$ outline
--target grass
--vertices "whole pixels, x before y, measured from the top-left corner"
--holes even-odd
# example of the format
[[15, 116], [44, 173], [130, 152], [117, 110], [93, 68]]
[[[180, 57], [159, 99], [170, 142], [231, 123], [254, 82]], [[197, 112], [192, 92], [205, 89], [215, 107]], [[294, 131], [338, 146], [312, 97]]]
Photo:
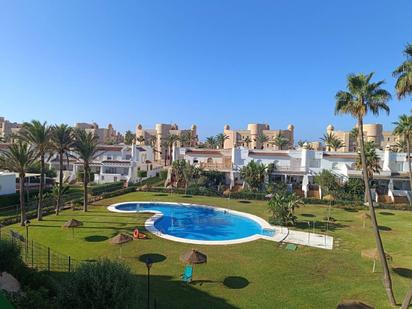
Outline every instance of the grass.
[[[340, 301], [346, 299], [359, 299], [378, 308], [389, 308], [381, 278], [381, 273], [372, 273], [372, 262], [361, 258], [361, 250], [375, 247], [369, 221], [364, 229], [360, 214], [364, 210], [333, 208], [331, 214], [337, 221], [330, 225], [329, 234], [335, 237], [335, 247], [333, 251], [303, 247], [295, 251], [286, 250], [274, 242], [262, 240], [238, 245], [222, 246], [201, 246], [172, 242], [149, 234], [150, 239], [130, 242], [122, 247], [122, 259], [133, 269], [140, 281], [143, 301], [146, 294], [146, 268], [143, 260], [150, 254], [155, 260], [152, 270], [152, 295], [157, 299], [158, 307], [182, 308], [335, 308]], [[106, 240], [120, 232], [131, 233], [136, 226], [142, 230], [148, 215], [143, 214], [130, 215], [107, 212], [106, 205], [124, 201], [171, 201], [195, 203], [220, 206], [254, 214], [268, 220], [267, 202], [256, 201], [246, 202], [210, 197], [171, 195], [138, 192], [100, 201], [91, 207], [89, 212], [66, 210], [59, 216], [52, 215], [45, 217], [43, 222], [32, 221], [30, 232], [31, 238], [60, 252], [81, 260], [94, 260], [104, 257], [119, 259], [119, 248], [109, 244]], [[386, 251], [394, 258], [391, 263], [396, 297], [399, 303], [412, 279], [412, 212], [390, 210], [378, 210], [378, 218]], [[194, 267], [194, 283], [190, 285], [181, 283], [180, 278], [184, 266], [179, 262], [179, 255], [194, 247], [208, 255], [208, 264]], [[328, 207], [309, 205], [296, 210], [299, 220], [298, 229], [309, 229], [307, 221], [315, 222], [315, 232], [324, 232], [325, 224], [323, 218], [327, 215]], [[73, 241], [71, 231], [63, 230], [60, 225], [73, 217], [83, 222], [84, 226], [76, 229]], [[16, 225], [11, 227], [23, 232], [21, 227]]]

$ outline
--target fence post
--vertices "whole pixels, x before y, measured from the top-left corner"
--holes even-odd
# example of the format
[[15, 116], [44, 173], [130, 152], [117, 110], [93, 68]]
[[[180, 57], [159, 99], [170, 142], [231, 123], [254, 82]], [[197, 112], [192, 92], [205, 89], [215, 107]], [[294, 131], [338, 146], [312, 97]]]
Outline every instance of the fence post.
[[68, 272], [71, 272], [71, 258], [72, 257], [68, 256]]
[[50, 247], [48, 247], [48, 270], [50, 273]]
[[34, 244], [32, 239], [31, 244], [31, 259], [32, 269], [34, 266]]

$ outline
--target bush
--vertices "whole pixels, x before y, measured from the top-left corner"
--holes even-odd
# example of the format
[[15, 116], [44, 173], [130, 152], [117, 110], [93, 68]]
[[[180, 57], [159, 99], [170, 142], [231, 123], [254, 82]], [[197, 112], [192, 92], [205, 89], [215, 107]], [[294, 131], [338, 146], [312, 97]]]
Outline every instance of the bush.
[[160, 180], [166, 180], [168, 173], [168, 171], [166, 170], [161, 170], [159, 174]]
[[130, 271], [129, 267], [118, 262], [106, 260], [101, 260], [95, 263], [89, 263], [80, 265], [75, 272], [71, 274], [71, 278], [64, 282], [62, 287], [59, 292], [58, 299], [59, 308], [120, 308], [137, 308], [137, 298], [139, 290], [137, 281]]
[[137, 176], [140, 178], [146, 178], [147, 176], [147, 171], [141, 171], [141, 170], [137, 172]]
[[5, 271], [14, 274], [23, 266], [23, 262], [20, 256], [20, 249], [17, 244], [8, 240], [0, 240], [0, 273]]

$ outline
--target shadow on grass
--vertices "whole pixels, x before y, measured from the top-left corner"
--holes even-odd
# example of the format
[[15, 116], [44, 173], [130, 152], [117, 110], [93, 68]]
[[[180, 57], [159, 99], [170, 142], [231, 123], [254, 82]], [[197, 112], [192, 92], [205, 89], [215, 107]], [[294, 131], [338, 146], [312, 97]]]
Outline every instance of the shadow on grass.
[[404, 268], [393, 268], [393, 271], [400, 276], [407, 278], [412, 279], [412, 269]]
[[346, 207], [342, 209], [346, 210], [344, 211], [351, 212], [357, 212], [360, 211], [354, 208], [348, 207]]
[[304, 213], [302, 214], [301, 215], [301, 216], [306, 217], [312, 217], [310, 218], [315, 217], [317, 217], [313, 214]]
[[[234, 309], [239, 308], [228, 303], [226, 299], [212, 295], [202, 290], [196, 285], [202, 282], [206, 283], [212, 280], [196, 280], [194, 285], [192, 284], [187, 284], [170, 276], [158, 275], [151, 274], [150, 279], [150, 288], [151, 292], [150, 300], [151, 308], [155, 308], [154, 302], [156, 302], [156, 308], [211, 308]], [[138, 274], [135, 277], [139, 288], [132, 308], [147, 308], [147, 274], [142, 275]], [[61, 283], [71, 277], [71, 273], [51, 272], [50, 275], [57, 281]]]
[[226, 277], [223, 281], [223, 283], [227, 288], [234, 289], [242, 289], [249, 285], [249, 282], [246, 278], [238, 276], [228, 276], [230, 277]]
[[390, 212], [381, 212], [378, 214], [389, 216], [391, 216], [396, 215], [394, 213]]
[[192, 198], [192, 196], [190, 195], [182, 195], [182, 198]]
[[85, 237], [85, 240], [89, 242], [99, 242], [103, 241], [108, 240], [108, 237], [100, 235], [91, 235], [93, 236], [89, 236]]
[[240, 200], [237, 202], [244, 204], [250, 204], [251, 202], [252, 201], [244, 200]]
[[153, 194], [153, 196], [158, 196], [159, 197], [164, 196], [168, 196], [168, 194], [164, 193], [156, 193], [158, 194]]
[[391, 228], [387, 226], [378, 226], [379, 230], [384, 231], [392, 231], [392, 228]]
[[167, 257], [161, 254], [155, 253], [147, 253], [149, 254], [144, 254], [139, 256], [138, 259], [140, 262], [145, 263], [149, 257], [151, 259], [153, 263], [159, 263], [164, 261], [168, 258]]
[[[315, 233], [319, 231], [325, 232], [326, 230], [330, 231], [334, 231], [340, 229], [346, 228], [349, 226], [344, 224], [333, 222], [329, 222], [329, 224], [326, 223], [328, 222], [322, 221], [314, 221], [315, 223]], [[307, 221], [298, 221], [295, 225], [294, 227], [296, 227], [302, 230], [307, 230], [311, 232], [313, 231], [313, 221], [309, 221], [310, 223], [310, 227]]]

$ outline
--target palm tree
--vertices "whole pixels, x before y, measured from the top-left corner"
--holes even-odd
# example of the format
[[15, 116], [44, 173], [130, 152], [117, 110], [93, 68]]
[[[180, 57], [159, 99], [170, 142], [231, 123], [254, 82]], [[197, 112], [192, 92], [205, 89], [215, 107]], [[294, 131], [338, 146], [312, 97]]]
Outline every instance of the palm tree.
[[[372, 141], [367, 141], [366, 143], [365, 141], [364, 149], [366, 161], [368, 179], [370, 182], [373, 178], [373, 174], [375, 173], [379, 174], [382, 169], [381, 165], [380, 164], [380, 159], [376, 152], [376, 146], [374, 142]], [[362, 160], [360, 152], [355, 163], [355, 165], [356, 169], [361, 170], [362, 170]]]
[[212, 148], [213, 149], [217, 147], [217, 142], [215, 137], [213, 136], [211, 136], [206, 138], [206, 144], [208, 148]]
[[83, 183], [84, 193], [83, 208], [84, 212], [87, 212], [88, 200], [88, 186], [90, 171], [90, 165], [102, 152], [98, 152], [98, 137], [91, 132], [87, 132], [83, 129], [79, 129], [74, 131], [74, 142], [73, 147], [78, 159], [83, 165]]
[[339, 138], [337, 137], [335, 138], [331, 141], [330, 147], [335, 151], [335, 152], [339, 150], [341, 148], [345, 147], [345, 146], [344, 142]]
[[215, 138], [216, 140], [216, 142], [219, 148], [223, 149], [224, 148], [224, 144], [225, 140], [226, 140], [230, 137], [226, 135], [223, 133], [219, 133], [221, 134], [217, 134]]
[[[329, 151], [335, 147], [333, 146], [340, 146], [339, 142], [343, 145], [343, 142], [338, 138], [337, 138], [333, 132], [329, 132], [331, 133], [325, 133], [321, 139], [324, 143], [326, 147], [326, 150]], [[340, 147], [338, 147], [338, 149], [342, 147], [344, 147], [342, 146]], [[336, 152], [336, 149], [335, 150]]]
[[140, 145], [145, 141], [145, 138], [142, 136], [138, 136], [136, 139], [137, 143], [138, 141]]
[[354, 145], [356, 150], [358, 147], [357, 142], [359, 138], [359, 128], [355, 127], [353, 128], [352, 129], [349, 134], [352, 139], [355, 140]]
[[65, 124], [57, 125], [52, 127], [51, 138], [51, 149], [56, 152], [59, 156], [59, 183], [57, 191], [56, 215], [58, 215], [61, 207], [61, 199], [63, 191], [63, 170], [64, 166], [63, 162], [65, 154], [68, 161], [66, 165], [69, 165], [68, 154], [73, 143], [73, 132], [72, 128]]
[[393, 77], [398, 77], [395, 87], [397, 94], [399, 100], [407, 96], [412, 94], [412, 44], [408, 44], [405, 48], [404, 53], [407, 58], [393, 73]]
[[264, 147], [264, 143], [265, 143], [270, 139], [267, 136], [261, 133], [261, 134], [258, 135], [255, 140], [262, 150]]
[[267, 170], [267, 166], [261, 163], [256, 162], [252, 159], [247, 165], [242, 167], [240, 170], [240, 175], [242, 178], [250, 188], [253, 191], [259, 191], [263, 187], [266, 174]]
[[38, 203], [38, 212], [37, 217], [39, 221], [42, 220], [42, 210], [44, 185], [45, 167], [45, 158], [46, 154], [50, 148], [50, 144], [51, 128], [46, 122], [41, 123], [40, 121], [34, 120], [29, 123], [24, 123], [20, 131], [19, 130], [18, 138], [33, 146], [37, 153], [41, 165], [40, 174], [39, 198]]
[[407, 142], [404, 140], [400, 140], [394, 145], [393, 146], [393, 151], [400, 152], [407, 152]]
[[[179, 136], [175, 134], [168, 134], [165, 140], [165, 143], [168, 153], [166, 153], [166, 157], [170, 158], [169, 159], [169, 163], [171, 166], [173, 158], [172, 156], [173, 146], [175, 146], [177, 141], [179, 141]], [[166, 160], [165, 158], [165, 162], [166, 164]]]
[[279, 133], [275, 138], [274, 140], [274, 144], [280, 149], [278, 150], [283, 150], [283, 147], [288, 145], [289, 141], [288, 138], [287, 138], [283, 136]]
[[412, 170], [411, 166], [410, 149], [410, 140], [412, 137], [412, 116], [409, 116], [405, 114], [399, 116], [399, 121], [392, 123], [396, 126], [393, 132], [396, 135], [403, 138], [403, 139], [406, 143], [407, 158], [408, 162], [408, 168], [410, 185], [411, 191], [412, 189]]
[[128, 129], [125, 133], [124, 141], [126, 145], [132, 145], [134, 140], [135, 140], [135, 134], [133, 134], [133, 132], [129, 130]]
[[21, 215], [20, 220], [20, 224], [23, 226], [26, 219], [25, 211], [24, 198], [24, 192], [25, 176], [28, 169], [32, 163], [36, 160], [37, 156], [37, 152], [26, 143], [22, 141], [18, 141], [18, 142], [10, 145], [7, 150], [2, 153], [0, 157], [0, 168], [16, 172], [19, 174], [19, 184], [20, 206]]
[[396, 304], [393, 292], [392, 281], [384, 251], [383, 245], [378, 227], [376, 216], [369, 184], [368, 175], [367, 164], [365, 152], [363, 122], [364, 117], [370, 112], [376, 116], [382, 110], [388, 113], [390, 109], [387, 104], [391, 97], [389, 92], [381, 88], [383, 81], [375, 82], [370, 82], [373, 76], [373, 72], [367, 75], [361, 74], [356, 75], [352, 74], [348, 76], [347, 85], [347, 91], [339, 91], [336, 95], [336, 101], [335, 114], [349, 114], [357, 120], [357, 125], [359, 129], [359, 144], [362, 168], [365, 187], [376, 244], [381, 264], [383, 268], [384, 278], [384, 284], [389, 301], [392, 306]]
[[252, 141], [250, 137], [248, 136], [247, 135], [244, 141], [244, 143], [245, 143], [247, 148], [249, 148], [249, 146]]

